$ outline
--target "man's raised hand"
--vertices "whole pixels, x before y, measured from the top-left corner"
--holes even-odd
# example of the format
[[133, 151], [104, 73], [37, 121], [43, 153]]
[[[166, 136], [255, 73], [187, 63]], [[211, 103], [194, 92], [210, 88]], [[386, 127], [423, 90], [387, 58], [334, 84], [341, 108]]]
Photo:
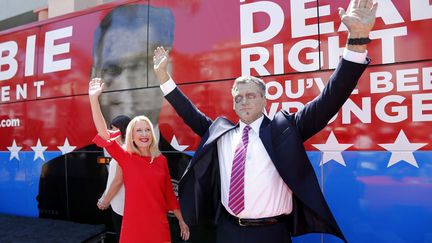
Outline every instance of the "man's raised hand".
[[375, 23], [376, 13], [378, 5], [376, 1], [370, 0], [352, 0], [346, 12], [343, 8], [339, 8], [339, 14], [343, 23], [345, 24], [349, 31], [349, 38], [368, 38], [369, 34]]
[[162, 69], [166, 69], [167, 64], [168, 60], [168, 50], [165, 50], [162, 46], [155, 48], [153, 60], [154, 64], [154, 68], [155, 70], [160, 68]]
[[157, 77], [160, 83], [162, 84], [169, 80], [171, 78], [170, 77], [167, 71], [168, 64], [169, 54], [168, 50], [165, 50], [162, 46], [155, 48], [154, 53], [153, 61], [154, 63], [154, 70]]

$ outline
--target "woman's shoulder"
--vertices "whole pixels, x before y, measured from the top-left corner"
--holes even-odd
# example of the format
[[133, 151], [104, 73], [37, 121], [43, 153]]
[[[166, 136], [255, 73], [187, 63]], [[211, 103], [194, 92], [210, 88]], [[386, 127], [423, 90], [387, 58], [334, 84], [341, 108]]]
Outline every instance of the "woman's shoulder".
[[166, 157], [161, 153], [159, 155], [155, 157], [155, 160], [167, 161]]
[[138, 159], [147, 161], [152, 163], [157, 162], [166, 163], [167, 160], [165, 156], [161, 154], [156, 156], [153, 158], [150, 156], [143, 156], [138, 154], [134, 154], [132, 155], [136, 157], [134, 158], [138, 158]]

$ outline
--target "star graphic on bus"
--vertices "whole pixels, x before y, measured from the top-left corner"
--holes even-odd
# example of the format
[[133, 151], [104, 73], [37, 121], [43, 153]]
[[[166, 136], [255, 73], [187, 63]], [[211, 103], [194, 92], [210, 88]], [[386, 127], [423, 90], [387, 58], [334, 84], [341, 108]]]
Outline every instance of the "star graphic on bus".
[[180, 151], [184, 151], [187, 147], [188, 149], [189, 145], [180, 145], [175, 135], [173, 135], [173, 137], [170, 144], [171, 144], [171, 145], [175, 150]]
[[378, 144], [378, 145], [391, 152], [391, 156], [387, 166], [387, 168], [400, 162], [403, 161], [410, 164], [415, 167], [419, 168], [419, 167], [413, 153], [415, 151], [428, 144], [426, 143], [411, 143], [408, 139], [403, 130], [400, 131], [394, 143]]
[[63, 146], [57, 146], [57, 147], [62, 153], [62, 155], [72, 152], [76, 147], [77, 146], [71, 146], [69, 143], [68, 139], [66, 138]]
[[18, 152], [23, 148], [19, 146], [17, 146], [15, 139], [14, 139], [12, 144], [11, 147], [7, 147], [7, 148], [10, 152], [10, 159], [11, 161], [14, 157], [15, 158], [19, 161], [20, 161]]
[[318, 149], [322, 152], [323, 152], [322, 159], [320, 165], [321, 166], [332, 160], [346, 167], [346, 165], [342, 155], [341, 152], [352, 146], [354, 144], [343, 144], [339, 143], [334, 134], [332, 130], [325, 144], [311, 144]]
[[37, 158], [41, 158], [44, 162], [45, 160], [45, 158], [43, 152], [49, 147], [45, 146], [42, 146], [42, 145], [39, 138], [38, 139], [37, 144], [36, 146], [32, 146], [31, 148], [35, 153], [34, 157], [34, 161], [36, 161]]

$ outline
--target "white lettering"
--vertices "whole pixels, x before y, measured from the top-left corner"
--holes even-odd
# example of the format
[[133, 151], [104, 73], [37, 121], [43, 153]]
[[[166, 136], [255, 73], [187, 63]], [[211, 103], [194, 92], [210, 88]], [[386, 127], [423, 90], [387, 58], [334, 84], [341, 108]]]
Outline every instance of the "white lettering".
[[0, 120], [0, 127], [16, 127], [20, 126], [20, 119], [3, 119], [5, 120]]
[[[284, 22], [284, 14], [282, 8], [277, 4], [273, 2], [265, 1], [252, 3], [240, 5], [240, 31], [241, 45], [252, 44], [257, 43], [264, 42], [271, 39], [277, 35], [281, 30], [283, 26]], [[265, 29], [259, 32], [254, 32], [254, 14], [259, 12], [266, 13], [270, 20], [268, 25]]]
[[328, 56], [329, 68], [332, 69], [336, 68], [338, 64], [343, 53], [344, 47], [340, 47], [339, 36], [335, 36], [333, 37], [329, 37], [328, 40]]
[[408, 86], [409, 83], [414, 83], [418, 82], [417, 76], [413, 77], [408, 77], [408, 75], [417, 75], [419, 70], [417, 69], [405, 69], [403, 70], [397, 70], [396, 73], [397, 91], [412, 91], [419, 90], [419, 85], [414, 85]]
[[[13, 77], [16, 73], [18, 69], [18, 64], [16, 59], [15, 58], [16, 55], [18, 50], [18, 46], [16, 42], [12, 41], [8, 41], [6, 42], [0, 43], [0, 81], [9, 79]], [[1, 71], [5, 65], [10, 66], [5, 70]], [[6, 57], [3, 53], [7, 53]]]
[[72, 36], [72, 30], [73, 30], [72, 26], [59, 29], [47, 32], [46, 32], [43, 63], [43, 73], [48, 73], [66, 70], [71, 70], [71, 58], [67, 58], [59, 60], [54, 61], [54, 56], [61, 54], [65, 54], [70, 52], [70, 41], [62, 44], [55, 45], [55, 41], [68, 37]]
[[[253, 47], [249, 48], [242, 48], [241, 51], [241, 59], [242, 71], [242, 75], [250, 75], [251, 73], [251, 69], [255, 69], [258, 74], [261, 75], [267, 75], [271, 74], [269, 72], [264, 66], [268, 61], [270, 55], [267, 49], [263, 47]], [[253, 61], [251, 59], [252, 54], [253, 55], [257, 55], [259, 56], [257, 60]]]
[[283, 57], [284, 59], [283, 48], [283, 44], [275, 44], [273, 49], [274, 67], [274, 74], [283, 74], [284, 72], [284, 62]]
[[[11, 93], [15, 93], [12, 96], [16, 101], [21, 100], [27, 99], [28, 97], [28, 87], [29, 87], [27, 83], [20, 83], [22, 84], [17, 84], [13, 86], [8, 85], [0, 87], [0, 102], [3, 102], [12, 101], [11, 96]], [[43, 87], [45, 83], [42, 79], [41, 81], [37, 81], [33, 83], [36, 98], [40, 98], [42, 95], [42, 87]]]
[[290, 80], [286, 80], [285, 83], [285, 92], [288, 98], [289, 98], [293, 99], [302, 97], [304, 94], [304, 88], [305, 84], [304, 79], [299, 79], [297, 83], [297, 93], [293, 92], [292, 83], [292, 81]]
[[378, 93], [384, 93], [388, 92], [392, 90], [394, 86], [392, 82], [391, 83], [392, 75], [390, 72], [382, 71], [383, 72], [378, 72], [370, 73], [370, 90], [371, 94]]
[[10, 86], [5, 86], [1, 87], [1, 97], [0, 95], [1, 101], [8, 101], [10, 100], [10, 96], [9, 92], [10, 90]]
[[432, 5], [430, 4], [430, 0], [411, 0], [410, 3], [410, 10], [411, 20], [413, 21], [420, 20], [431, 19], [432, 17]]
[[[413, 116], [412, 120], [415, 122], [430, 121], [432, 121], [432, 93], [429, 93], [425, 94], [413, 94], [412, 98], [413, 108]], [[428, 101], [428, 104], [426, 104], [422, 101]], [[423, 111], [428, 111], [428, 114], [427, 114]]]
[[380, 0], [379, 3], [379, 7], [378, 7], [376, 16], [382, 18], [383, 22], [387, 25], [398, 23], [403, 23], [404, 21], [402, 17], [395, 6], [391, 0]]
[[391, 110], [394, 115], [389, 114], [386, 112], [386, 108], [389, 103], [396, 103], [401, 104], [405, 99], [404, 97], [397, 95], [390, 95], [385, 97], [384, 97], [377, 102], [376, 107], [376, 114], [379, 119], [385, 122], [390, 123], [395, 123], [400, 122], [406, 119], [407, 119], [407, 107], [405, 106], [397, 106], [391, 107]]
[[35, 51], [36, 39], [36, 35], [32, 35], [27, 37], [26, 55], [25, 64], [25, 75], [26, 77], [34, 75], [34, 69]]
[[293, 45], [288, 54], [288, 60], [292, 67], [297, 71], [302, 72], [311, 71], [319, 69], [319, 57], [318, 52], [307, 53], [306, 55], [306, 59], [312, 61], [308, 64], [309, 63], [302, 63], [299, 59], [300, 55], [299, 55], [302, 50], [307, 48], [316, 49], [318, 48], [319, 43], [317, 40], [307, 39], [308, 40], [303, 40], [298, 42]]
[[44, 84], [44, 81], [37, 81], [33, 83], [34, 87], [36, 87], [36, 97], [41, 97], [41, 88]]
[[370, 32], [370, 38], [373, 39], [381, 39], [382, 41], [382, 62], [385, 63], [391, 63], [395, 62], [395, 37], [402, 36], [406, 36], [407, 34], [407, 27], [398, 27], [396, 28], [392, 28], [373, 31]]
[[332, 33], [334, 32], [334, 22], [325, 22], [318, 24], [320, 25], [314, 24], [306, 25], [306, 19], [317, 18], [319, 13], [319, 17], [330, 15], [330, 6], [328, 5], [318, 7], [318, 12], [316, 7], [305, 8], [305, 4], [309, 2], [317, 2], [314, 0], [290, 0], [291, 14], [291, 23], [292, 37], [295, 38], [309, 36], [314, 35], [318, 33], [318, 26], [319, 26], [321, 34]]
[[[313, 79], [319, 90], [321, 92], [323, 91], [325, 86], [324, 83], [321, 78], [317, 77], [319, 78], [315, 78]], [[308, 78], [307, 80], [309, 80]], [[309, 86], [308, 87], [309, 89]]]
[[369, 97], [363, 97], [361, 101], [362, 101], [361, 108], [356, 105], [351, 99], [348, 99], [342, 107], [342, 124], [351, 124], [351, 113], [355, 115], [361, 122], [366, 123], [371, 123], [371, 98]]
[[[266, 96], [267, 100], [275, 100], [281, 97], [283, 93], [283, 89], [282, 85], [278, 82], [274, 81], [269, 81], [271, 82], [266, 83]], [[274, 94], [270, 93], [271, 90], [275, 90]]]
[[27, 84], [25, 83], [23, 84], [22, 85], [22, 86], [19, 84], [16, 85], [16, 100], [25, 99], [27, 99]]
[[423, 83], [422, 81], [423, 86], [423, 90], [431, 90], [432, 88], [432, 67], [426, 67], [422, 69], [422, 73]]

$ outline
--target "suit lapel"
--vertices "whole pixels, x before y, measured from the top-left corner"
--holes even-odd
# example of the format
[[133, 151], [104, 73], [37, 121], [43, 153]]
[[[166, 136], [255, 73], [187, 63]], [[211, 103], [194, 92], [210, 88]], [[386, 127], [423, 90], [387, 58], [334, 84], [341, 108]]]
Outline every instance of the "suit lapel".
[[275, 155], [272, 144], [271, 128], [270, 123], [271, 125], [271, 121], [268, 117], [264, 116], [264, 118], [260, 127], [260, 130], [259, 135], [262, 142], [273, 163], [275, 163]]
[[238, 126], [238, 125], [239, 124], [235, 125], [228, 120], [221, 118], [217, 120], [216, 120], [214, 124], [209, 128], [209, 137], [205, 143], [203, 147], [205, 147], [217, 141], [217, 139], [221, 137], [222, 135]]
[[[189, 168], [193, 166], [208, 150], [222, 135], [238, 126], [238, 124], [235, 125], [228, 120], [224, 118], [217, 118], [214, 122], [209, 128], [209, 132], [203, 137], [202, 144], [198, 148], [189, 166]], [[276, 162], [275, 155], [272, 144], [271, 127], [271, 120], [267, 117], [265, 115], [263, 121], [260, 127], [259, 135], [265, 148], [274, 164]]]
[[209, 130], [204, 137], [203, 136], [202, 142], [196, 151], [196, 152], [191, 162], [190, 166], [193, 166], [196, 162], [198, 160], [207, 152], [209, 148], [213, 146], [217, 141], [217, 139], [221, 137], [222, 135], [238, 126], [238, 125], [239, 124], [235, 125], [228, 120], [224, 118], [217, 118], [210, 127]]

